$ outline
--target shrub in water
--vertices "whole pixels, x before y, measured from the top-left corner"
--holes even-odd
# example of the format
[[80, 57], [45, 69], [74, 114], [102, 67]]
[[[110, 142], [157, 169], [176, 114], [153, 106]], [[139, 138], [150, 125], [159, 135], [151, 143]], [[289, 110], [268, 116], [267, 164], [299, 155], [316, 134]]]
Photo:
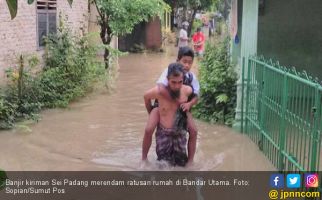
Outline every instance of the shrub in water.
[[207, 121], [224, 123], [231, 126], [233, 122], [236, 104], [236, 87], [237, 75], [232, 65], [230, 64], [228, 52], [228, 38], [226, 40], [216, 45], [214, 44], [207, 43], [204, 57], [201, 62], [199, 71], [200, 83], [200, 95], [199, 102], [193, 111], [196, 117]]

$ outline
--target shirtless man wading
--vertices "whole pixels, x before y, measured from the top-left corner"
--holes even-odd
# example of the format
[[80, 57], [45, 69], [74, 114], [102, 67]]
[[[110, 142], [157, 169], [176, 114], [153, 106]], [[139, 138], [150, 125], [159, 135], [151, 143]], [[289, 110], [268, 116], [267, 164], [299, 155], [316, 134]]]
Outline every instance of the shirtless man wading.
[[[184, 72], [181, 63], [173, 63], [169, 65], [167, 77], [168, 81], [168, 86], [166, 87], [161, 84], [156, 86], [145, 93], [144, 98], [146, 108], [149, 114], [152, 110], [151, 99], [157, 99], [159, 103], [159, 113], [160, 121], [157, 127], [156, 136], [156, 152], [159, 160], [166, 160], [172, 165], [184, 166], [188, 163], [192, 162], [195, 153], [196, 143], [196, 135], [189, 135], [188, 150], [188, 156], [186, 151], [187, 145], [187, 141], [186, 137], [187, 131], [187, 117], [185, 112], [180, 108], [180, 104], [187, 102], [188, 98], [192, 93], [192, 88], [189, 86], [183, 85], [183, 76]], [[142, 160], [146, 160], [148, 152], [152, 142], [152, 134], [149, 132], [145, 132], [142, 147]]]

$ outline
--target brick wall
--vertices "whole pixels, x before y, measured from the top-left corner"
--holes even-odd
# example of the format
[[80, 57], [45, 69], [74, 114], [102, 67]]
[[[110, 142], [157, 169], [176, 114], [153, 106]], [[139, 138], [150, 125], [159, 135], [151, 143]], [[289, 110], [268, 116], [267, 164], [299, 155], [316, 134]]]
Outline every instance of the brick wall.
[[146, 48], [151, 49], [157, 49], [161, 47], [162, 43], [161, 23], [161, 20], [157, 17], [155, 17], [155, 18], [149, 21], [146, 26], [146, 44]]
[[37, 50], [36, 36], [36, 8], [35, 4], [31, 5], [27, 5], [27, 1], [23, 1], [19, 0], [18, 3], [18, 11], [17, 15], [15, 19], [11, 20], [10, 13], [5, 1], [0, 1], [0, 80], [3, 80], [4, 76], [4, 69], [17, 63], [17, 59], [20, 54], [29, 54]]
[[88, 32], [89, 13], [88, 12], [88, 0], [80, 0], [74, 1], [71, 8], [67, 1], [68, 0], [57, 0], [57, 19], [60, 11], [62, 13], [64, 17], [67, 17], [68, 21], [68, 26], [72, 29], [75, 34], [80, 35]]
[[[39, 50], [37, 46], [37, 30], [36, 7], [36, 2], [29, 6], [26, 0], [18, 0], [18, 12], [15, 19], [11, 20], [8, 8], [5, 1], [0, 1], [0, 84], [5, 80], [4, 71], [8, 67], [16, 65], [19, 54], [28, 55], [37, 54], [40, 59], [43, 52], [43, 50]], [[68, 16], [68, 25], [73, 31], [75, 33], [79, 35], [88, 31], [88, 0], [79, 0], [73, 3], [72, 8], [68, 4], [67, 0], [57, 0], [57, 21], [60, 10], [64, 16]]]

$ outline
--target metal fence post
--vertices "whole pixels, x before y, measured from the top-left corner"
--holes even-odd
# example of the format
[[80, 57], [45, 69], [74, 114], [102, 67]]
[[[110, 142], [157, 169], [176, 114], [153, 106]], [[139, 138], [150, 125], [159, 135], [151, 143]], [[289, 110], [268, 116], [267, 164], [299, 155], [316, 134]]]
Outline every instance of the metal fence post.
[[[321, 154], [322, 140], [322, 104], [322, 86], [315, 81], [311, 80], [305, 73], [299, 73], [295, 70], [291, 71], [288, 69], [259, 58], [250, 57], [245, 57], [242, 71], [243, 75], [243, 97], [242, 107], [245, 108], [242, 117], [242, 129], [253, 141], [257, 143], [263, 152], [273, 163], [279, 171], [290, 170], [295, 169], [301, 171], [317, 171], [321, 170], [320, 161], [322, 159]], [[322, 192], [322, 186], [318, 189]]]
[[319, 116], [319, 109], [321, 105], [320, 101], [321, 97], [320, 96], [319, 85], [317, 84], [315, 88], [315, 95], [314, 106], [312, 109], [313, 115], [312, 134], [311, 132], [313, 142], [311, 152], [312, 152], [311, 157], [311, 166], [310, 171], [317, 171], [317, 156], [319, 156], [319, 154], [318, 150], [319, 150], [318, 146], [320, 141], [319, 140], [318, 130]]
[[263, 129], [264, 131], [264, 118], [266, 114], [265, 109], [266, 111], [264, 103], [265, 102], [265, 98], [267, 94], [266, 93], [266, 81], [267, 83], [266, 74], [266, 67], [264, 64], [262, 71], [263, 69], [262, 74], [261, 86], [260, 91], [261, 89], [261, 95], [259, 96], [260, 100], [260, 122], [261, 144], [260, 149], [263, 150], [264, 150], [264, 136], [262, 132]]
[[251, 64], [251, 59], [247, 58], [248, 63], [247, 76], [247, 82], [246, 91], [247, 89], [246, 93], [247, 97], [246, 98], [246, 107], [245, 116], [246, 114], [245, 119], [245, 132], [248, 133], [248, 119], [246, 119], [250, 116], [248, 115], [249, 113], [249, 109], [248, 111], [249, 104], [249, 100], [250, 94], [249, 96], [250, 90], [250, 80], [251, 82], [250, 78], [251, 66], [250, 68]]
[[245, 57], [243, 57], [242, 64], [242, 87], [241, 91], [242, 89], [241, 95], [242, 95], [241, 99], [242, 97], [241, 104], [241, 133], [244, 133], [244, 111], [245, 113], [244, 104], [244, 91], [245, 77], [244, 79], [245, 72], [245, 68], [244, 70], [245, 66], [244, 67], [245, 63]]
[[278, 167], [279, 171], [283, 171], [284, 167], [283, 159], [284, 157], [283, 152], [285, 149], [285, 142], [286, 132], [285, 134], [286, 127], [286, 123], [285, 119], [286, 113], [287, 100], [288, 96], [287, 91], [288, 93], [288, 81], [287, 72], [284, 72], [283, 77], [283, 84], [282, 99], [281, 116], [279, 134], [279, 160]]

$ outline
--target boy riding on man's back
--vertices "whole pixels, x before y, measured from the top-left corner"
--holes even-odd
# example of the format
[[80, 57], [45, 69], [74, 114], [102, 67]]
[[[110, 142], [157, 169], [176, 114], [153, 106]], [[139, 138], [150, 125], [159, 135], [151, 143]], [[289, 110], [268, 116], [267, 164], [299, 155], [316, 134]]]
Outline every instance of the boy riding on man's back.
[[[182, 103], [180, 106], [185, 113], [186, 111], [187, 117], [187, 128], [189, 133], [188, 150], [188, 164], [192, 163], [194, 157], [196, 146], [197, 129], [192, 117], [192, 114], [189, 112], [192, 106], [196, 104], [198, 101], [199, 88], [200, 88], [197, 78], [190, 70], [192, 66], [194, 57], [194, 53], [192, 49], [188, 47], [180, 47], [178, 53], [177, 61], [183, 66], [184, 74], [183, 84], [191, 87], [193, 92], [186, 103]], [[145, 128], [145, 135], [152, 135], [158, 124], [160, 120], [159, 109], [160, 108], [156, 107], [149, 112], [149, 118], [147, 124]], [[165, 69], [156, 84], [161, 84], [166, 87], [168, 86], [168, 78], [167, 80], [168, 69]], [[142, 160], [147, 160], [147, 152], [142, 152]]]

